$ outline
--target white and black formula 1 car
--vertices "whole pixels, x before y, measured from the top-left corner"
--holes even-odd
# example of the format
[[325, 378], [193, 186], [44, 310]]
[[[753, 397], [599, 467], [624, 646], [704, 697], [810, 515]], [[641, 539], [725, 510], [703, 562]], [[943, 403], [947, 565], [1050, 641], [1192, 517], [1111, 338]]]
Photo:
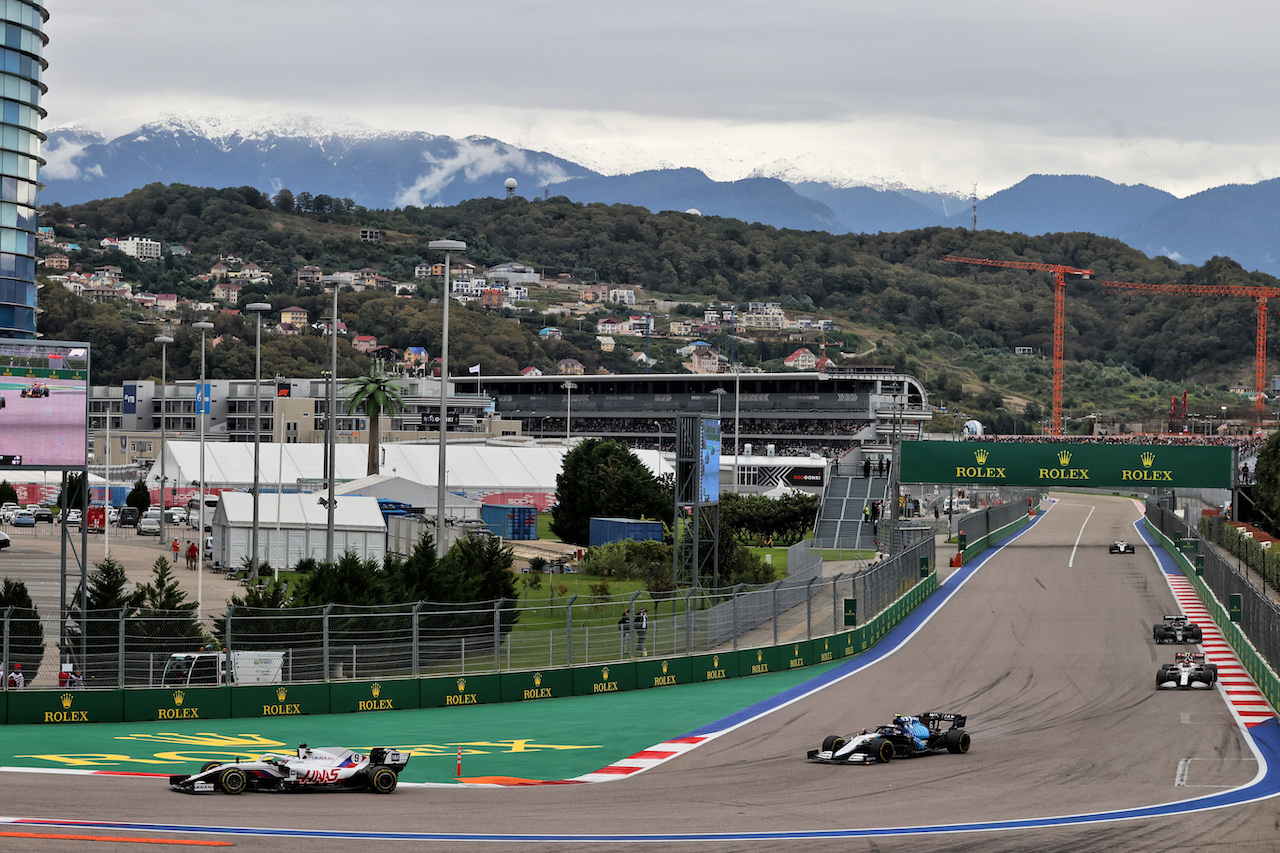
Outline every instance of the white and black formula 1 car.
[[1109, 546], [1109, 554], [1136, 554], [1135, 547], [1131, 544], [1124, 540], [1118, 540]]
[[237, 760], [225, 763], [209, 762], [195, 775], [170, 775], [170, 788], [182, 792], [239, 794], [245, 791], [364, 790], [387, 795], [398, 786], [398, 776], [408, 763], [409, 755], [392, 749], [374, 747], [367, 756], [341, 747], [309, 748], [303, 744], [298, 747], [296, 755], [264, 753], [256, 760]]
[[1216, 665], [1206, 663], [1205, 653], [1180, 652], [1175, 655], [1176, 663], [1162, 665], [1156, 677], [1156, 689], [1211, 689], [1218, 679], [1218, 669]]
[[[830, 735], [825, 738], [820, 749], [807, 751], [807, 759], [823, 763], [846, 764], [887, 763], [895, 758], [909, 758], [944, 750], [954, 754], [967, 753], [971, 742], [970, 736], [964, 729], [967, 716], [951, 713], [926, 712], [918, 715], [895, 715], [892, 723], [847, 736]], [[950, 727], [944, 729], [943, 723], [951, 723]]]
[[1202, 629], [1195, 623], [1190, 621], [1186, 615], [1164, 615], [1163, 623], [1153, 625], [1153, 638], [1157, 643], [1166, 644], [1200, 644], [1203, 640]]

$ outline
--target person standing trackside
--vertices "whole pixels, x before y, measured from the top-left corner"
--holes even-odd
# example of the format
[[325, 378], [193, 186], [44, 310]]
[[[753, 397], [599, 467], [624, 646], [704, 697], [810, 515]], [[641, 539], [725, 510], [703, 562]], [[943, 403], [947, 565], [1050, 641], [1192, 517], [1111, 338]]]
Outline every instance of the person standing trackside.
[[186, 553], [187, 568], [190, 570], [195, 570], [199, 554], [199, 549], [195, 542], [193, 541], [189, 543]]
[[170, 547], [172, 558], [172, 563], [176, 565], [176, 563], [180, 549], [179, 540], [175, 538]]
[[625, 652], [629, 642], [629, 634], [631, 626], [630, 612], [629, 609], [624, 611], [622, 616], [618, 623], [618, 627], [621, 634], [622, 646]]
[[645, 643], [647, 635], [647, 609], [641, 609], [638, 613], [633, 626], [636, 634], [637, 642], [637, 652], [642, 655], [645, 654]]
[[8, 687], [11, 689], [21, 689], [25, 687], [25, 678], [22, 672], [22, 667], [21, 663], [14, 662], [12, 671], [8, 677]]

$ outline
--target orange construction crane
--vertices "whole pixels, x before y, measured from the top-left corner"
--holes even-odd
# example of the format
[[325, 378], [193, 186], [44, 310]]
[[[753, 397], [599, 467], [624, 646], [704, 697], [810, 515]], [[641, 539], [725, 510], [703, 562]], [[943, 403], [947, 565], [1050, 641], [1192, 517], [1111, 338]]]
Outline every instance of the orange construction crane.
[[1054, 298], [1054, 342], [1051, 435], [1061, 435], [1063, 430], [1063, 361], [1065, 314], [1065, 287], [1068, 276], [1073, 280], [1087, 280], [1093, 275], [1093, 271], [1069, 266], [1028, 262], [971, 258], [951, 255], [944, 255], [941, 260], [1005, 268], [1051, 272], [1055, 275]]
[[1102, 287], [1147, 290], [1203, 296], [1241, 296], [1254, 298], [1257, 302], [1257, 326], [1255, 348], [1255, 419], [1260, 426], [1263, 421], [1264, 410], [1267, 344], [1267, 300], [1271, 297], [1280, 297], [1280, 288], [1232, 285], [1157, 284], [1110, 281], [1100, 281]]

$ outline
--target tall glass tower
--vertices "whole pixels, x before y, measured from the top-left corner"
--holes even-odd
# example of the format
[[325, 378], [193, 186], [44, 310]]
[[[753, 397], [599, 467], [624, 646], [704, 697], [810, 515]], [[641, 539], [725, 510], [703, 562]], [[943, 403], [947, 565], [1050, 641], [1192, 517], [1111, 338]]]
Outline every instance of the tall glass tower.
[[0, 337], [34, 338], [36, 334], [36, 288], [35, 284], [38, 182], [38, 168], [44, 162], [39, 155], [44, 136], [39, 129], [39, 121], [46, 115], [39, 102], [47, 87], [40, 80], [47, 63], [41, 55], [47, 40], [42, 28], [49, 16], [41, 0], [0, 0], [0, 20], [4, 25], [0, 79], [0, 185]]

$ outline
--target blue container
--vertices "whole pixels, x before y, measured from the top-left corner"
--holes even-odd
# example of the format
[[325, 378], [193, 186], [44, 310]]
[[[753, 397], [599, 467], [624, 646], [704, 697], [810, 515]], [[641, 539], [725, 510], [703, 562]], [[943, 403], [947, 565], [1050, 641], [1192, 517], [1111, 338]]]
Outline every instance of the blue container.
[[537, 511], [535, 507], [523, 505], [483, 505], [482, 510], [482, 521], [493, 534], [504, 539], [515, 540], [537, 540]]
[[603, 544], [621, 542], [629, 539], [637, 541], [663, 541], [663, 526], [661, 522], [622, 518], [590, 518], [589, 543], [592, 547]]

